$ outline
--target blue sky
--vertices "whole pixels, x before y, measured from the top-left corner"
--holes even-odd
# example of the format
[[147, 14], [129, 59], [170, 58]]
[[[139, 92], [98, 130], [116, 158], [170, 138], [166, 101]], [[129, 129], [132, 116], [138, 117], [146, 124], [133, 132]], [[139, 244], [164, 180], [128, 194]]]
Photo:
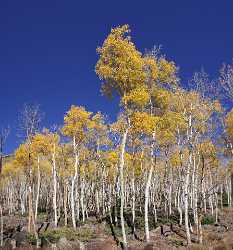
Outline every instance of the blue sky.
[[94, 71], [94, 67], [97, 60], [96, 47], [101, 44], [112, 27], [128, 23], [132, 30], [132, 36], [137, 48], [143, 52], [145, 48], [149, 49], [156, 45], [162, 44], [164, 52], [168, 58], [174, 60], [180, 68], [180, 74], [184, 82], [191, 76], [193, 72], [203, 67], [211, 75], [216, 76], [222, 62], [231, 62], [233, 55], [233, 34], [232, 30], [233, 18], [232, 12], [233, 1], [202, 0], [156, 1], [117, 1], [39, 0], [6, 0], [0, 2], [0, 127], [10, 125], [11, 129], [11, 134], [7, 142], [6, 153], [12, 152], [19, 142], [16, 134], [18, 123], [18, 113], [24, 103], [39, 103], [45, 115], [43, 124], [48, 127], [55, 123], [62, 124], [64, 114], [72, 104], [79, 105], [84, 105], [87, 109], [95, 112], [101, 110], [113, 119], [117, 115], [117, 101], [111, 102], [100, 95], [100, 83]]

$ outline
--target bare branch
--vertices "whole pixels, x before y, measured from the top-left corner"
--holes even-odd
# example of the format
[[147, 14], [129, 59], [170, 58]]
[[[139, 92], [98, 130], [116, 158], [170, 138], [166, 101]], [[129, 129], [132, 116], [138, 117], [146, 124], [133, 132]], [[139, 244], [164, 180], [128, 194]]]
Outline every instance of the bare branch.
[[26, 138], [26, 139], [30, 139], [30, 137], [34, 135], [39, 130], [40, 124], [44, 115], [43, 114], [40, 110], [40, 106], [38, 104], [34, 104], [28, 105], [30, 104], [24, 104], [24, 106], [19, 116], [19, 128], [22, 134], [22, 136]]

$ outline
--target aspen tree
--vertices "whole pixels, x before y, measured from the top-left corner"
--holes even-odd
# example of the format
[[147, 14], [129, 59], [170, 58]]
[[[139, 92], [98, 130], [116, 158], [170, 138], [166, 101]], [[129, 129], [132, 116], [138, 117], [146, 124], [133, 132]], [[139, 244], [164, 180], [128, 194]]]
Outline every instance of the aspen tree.
[[32, 140], [32, 148], [34, 148], [34, 154], [36, 154], [38, 170], [38, 186], [36, 204], [36, 217], [37, 215], [37, 209], [39, 196], [40, 182], [40, 159], [41, 155], [47, 156], [47, 157], [51, 158], [52, 164], [53, 185], [53, 201], [54, 219], [54, 223], [56, 228], [58, 220], [57, 215], [57, 176], [56, 163], [56, 159], [57, 149], [59, 141], [59, 138], [57, 133], [51, 133], [47, 130], [44, 130], [44, 133], [38, 134], [35, 135]]
[[[135, 47], [131, 40], [131, 37], [128, 35], [130, 32], [128, 25], [123, 25], [122, 27], [118, 27], [111, 30], [111, 32], [105, 40], [102, 47], [98, 47], [97, 51], [99, 55], [99, 59], [96, 65], [96, 72], [100, 79], [103, 80], [102, 91], [106, 96], [113, 96], [115, 92], [122, 98], [135, 88], [144, 83], [146, 75], [144, 71], [144, 62], [141, 54]], [[121, 223], [123, 239], [123, 244], [126, 248], [127, 244], [124, 221], [124, 167], [125, 161], [124, 157], [125, 153], [125, 149], [130, 122], [128, 118], [126, 118], [127, 124], [122, 135], [121, 151], [119, 158], [120, 179], [121, 187]], [[125, 101], [122, 106], [127, 110]]]
[[93, 112], [90, 112], [86, 111], [84, 107], [71, 106], [70, 110], [67, 113], [64, 118], [64, 125], [62, 129], [63, 134], [73, 139], [73, 152], [75, 160], [74, 165], [71, 188], [71, 205], [72, 219], [73, 227], [76, 228], [76, 224], [75, 203], [75, 199], [74, 195], [75, 187], [78, 176], [79, 166], [80, 168], [79, 161], [80, 148], [81, 143], [85, 140], [85, 137], [86, 131], [90, 123], [90, 117], [92, 113]]
[[[28, 210], [29, 215], [28, 222], [28, 232], [34, 234], [38, 243], [38, 235], [36, 227], [35, 216], [33, 206], [33, 195], [32, 191], [33, 183], [33, 168], [34, 164], [33, 155], [34, 153], [32, 147], [31, 142], [27, 142], [25, 143], [20, 145], [16, 151], [15, 154], [15, 164], [22, 168], [25, 173], [27, 177], [28, 191]], [[36, 246], [39, 247], [39, 245]]]

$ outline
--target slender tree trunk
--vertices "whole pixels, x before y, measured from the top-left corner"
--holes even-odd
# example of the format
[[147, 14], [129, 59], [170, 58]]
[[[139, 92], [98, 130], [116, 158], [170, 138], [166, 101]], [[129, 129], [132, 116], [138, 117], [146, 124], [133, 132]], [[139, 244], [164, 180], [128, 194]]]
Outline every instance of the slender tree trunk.
[[54, 142], [53, 151], [52, 159], [53, 163], [53, 201], [54, 217], [54, 224], [56, 228], [57, 226], [58, 221], [57, 214], [57, 179], [56, 174], [57, 176], [56, 169], [56, 146]]
[[187, 241], [188, 245], [190, 245], [191, 244], [191, 240], [189, 224], [189, 214], [188, 197], [188, 191], [190, 175], [190, 168], [192, 160], [192, 156], [190, 152], [189, 159], [189, 163], [187, 164], [186, 175], [184, 186], [184, 204], [185, 222], [185, 226]]
[[149, 199], [149, 193], [151, 182], [153, 172], [155, 163], [154, 158], [154, 143], [155, 133], [153, 133], [153, 140], [151, 146], [151, 164], [147, 179], [145, 190], [145, 202], [144, 206], [145, 212], [144, 211], [145, 228], [145, 234], [146, 242], [148, 242], [150, 241], [149, 226], [148, 217]]
[[[204, 216], [201, 215], [199, 216], [198, 217], [198, 231], [199, 243], [202, 244], [203, 242], [203, 233], [202, 226], [201, 221], [202, 223], [202, 217]], [[201, 211], [200, 212], [201, 214]]]
[[85, 179], [81, 178], [80, 186], [81, 186], [80, 198], [80, 202], [82, 215], [82, 221], [85, 222], [85, 212], [84, 197], [84, 180]]
[[64, 224], [65, 222], [65, 227], [67, 227], [68, 223], [68, 219], [67, 206], [67, 202], [68, 194], [67, 196], [68, 190], [67, 191], [68, 187], [67, 180], [65, 180], [65, 182], [64, 186], [65, 184], [64, 189], [64, 212], [65, 220]]
[[230, 184], [229, 188], [230, 198], [230, 206], [233, 206], [233, 172], [230, 177]]
[[0, 246], [3, 247], [3, 210], [1, 204], [0, 207]]
[[[78, 175], [78, 157], [76, 141], [75, 137], [74, 135], [73, 141], [73, 145], [75, 157], [75, 161], [74, 170], [75, 172], [73, 178], [72, 176], [71, 191], [71, 206], [72, 218], [73, 228], [76, 228], [76, 224], [75, 207], [75, 199], [74, 195], [75, 183], [77, 179]], [[78, 212], [79, 214], [79, 211]]]
[[218, 198], [217, 189], [215, 192], [215, 222], [217, 225], [218, 221]]
[[124, 198], [125, 200], [124, 193], [124, 165], [125, 161], [124, 157], [125, 153], [126, 140], [127, 140], [128, 129], [127, 128], [123, 135], [121, 147], [120, 161], [120, 165], [119, 169], [120, 173], [120, 184], [121, 194], [120, 198], [121, 202], [120, 212], [121, 224], [122, 233], [123, 241], [123, 247], [126, 248], [127, 246], [127, 242], [125, 229], [124, 220]]
[[37, 183], [37, 192], [36, 197], [35, 212], [35, 220], [37, 220], [38, 210], [39, 199], [40, 193], [41, 178], [40, 171], [40, 158], [38, 155], [37, 162], [37, 174], [38, 178]]
[[29, 214], [28, 231], [29, 233], [33, 233], [36, 239], [36, 245], [38, 249], [40, 247], [38, 235], [36, 225], [34, 213], [33, 208], [33, 203], [32, 186], [30, 182], [29, 187], [28, 198]]
[[132, 219], [133, 233], [135, 236], [135, 180], [134, 173], [133, 171], [132, 184]]
[[181, 195], [180, 186], [178, 190], [178, 196], [177, 194], [178, 198], [177, 196], [178, 201], [177, 202], [177, 206], [179, 214], [179, 225], [181, 226], [183, 223], [183, 213], [181, 205], [181, 196], [180, 198]]
[[154, 167], [155, 166], [151, 165], [149, 172], [147, 181], [145, 191], [145, 205], [144, 203], [145, 207], [144, 217], [145, 223], [145, 234], [146, 242], [149, 242], [150, 240], [149, 230], [148, 213], [149, 197], [149, 192], [151, 181], [153, 171]]

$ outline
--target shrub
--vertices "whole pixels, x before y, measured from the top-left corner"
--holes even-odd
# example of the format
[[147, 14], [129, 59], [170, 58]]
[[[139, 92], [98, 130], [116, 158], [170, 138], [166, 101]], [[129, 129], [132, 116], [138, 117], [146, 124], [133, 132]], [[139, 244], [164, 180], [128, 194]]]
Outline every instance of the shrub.
[[201, 223], [204, 225], [208, 225], [216, 223], [215, 222], [215, 220], [213, 216], [209, 215], [203, 217]]
[[94, 237], [94, 232], [90, 229], [86, 228], [82, 228], [74, 230], [75, 229], [69, 228], [67, 228], [63, 227], [65, 228], [52, 229], [42, 233], [40, 236], [40, 238], [45, 239], [45, 240], [53, 243], [57, 242], [60, 238], [64, 237], [68, 240], [71, 241], [78, 240], [83, 241], [87, 241], [92, 238]]

